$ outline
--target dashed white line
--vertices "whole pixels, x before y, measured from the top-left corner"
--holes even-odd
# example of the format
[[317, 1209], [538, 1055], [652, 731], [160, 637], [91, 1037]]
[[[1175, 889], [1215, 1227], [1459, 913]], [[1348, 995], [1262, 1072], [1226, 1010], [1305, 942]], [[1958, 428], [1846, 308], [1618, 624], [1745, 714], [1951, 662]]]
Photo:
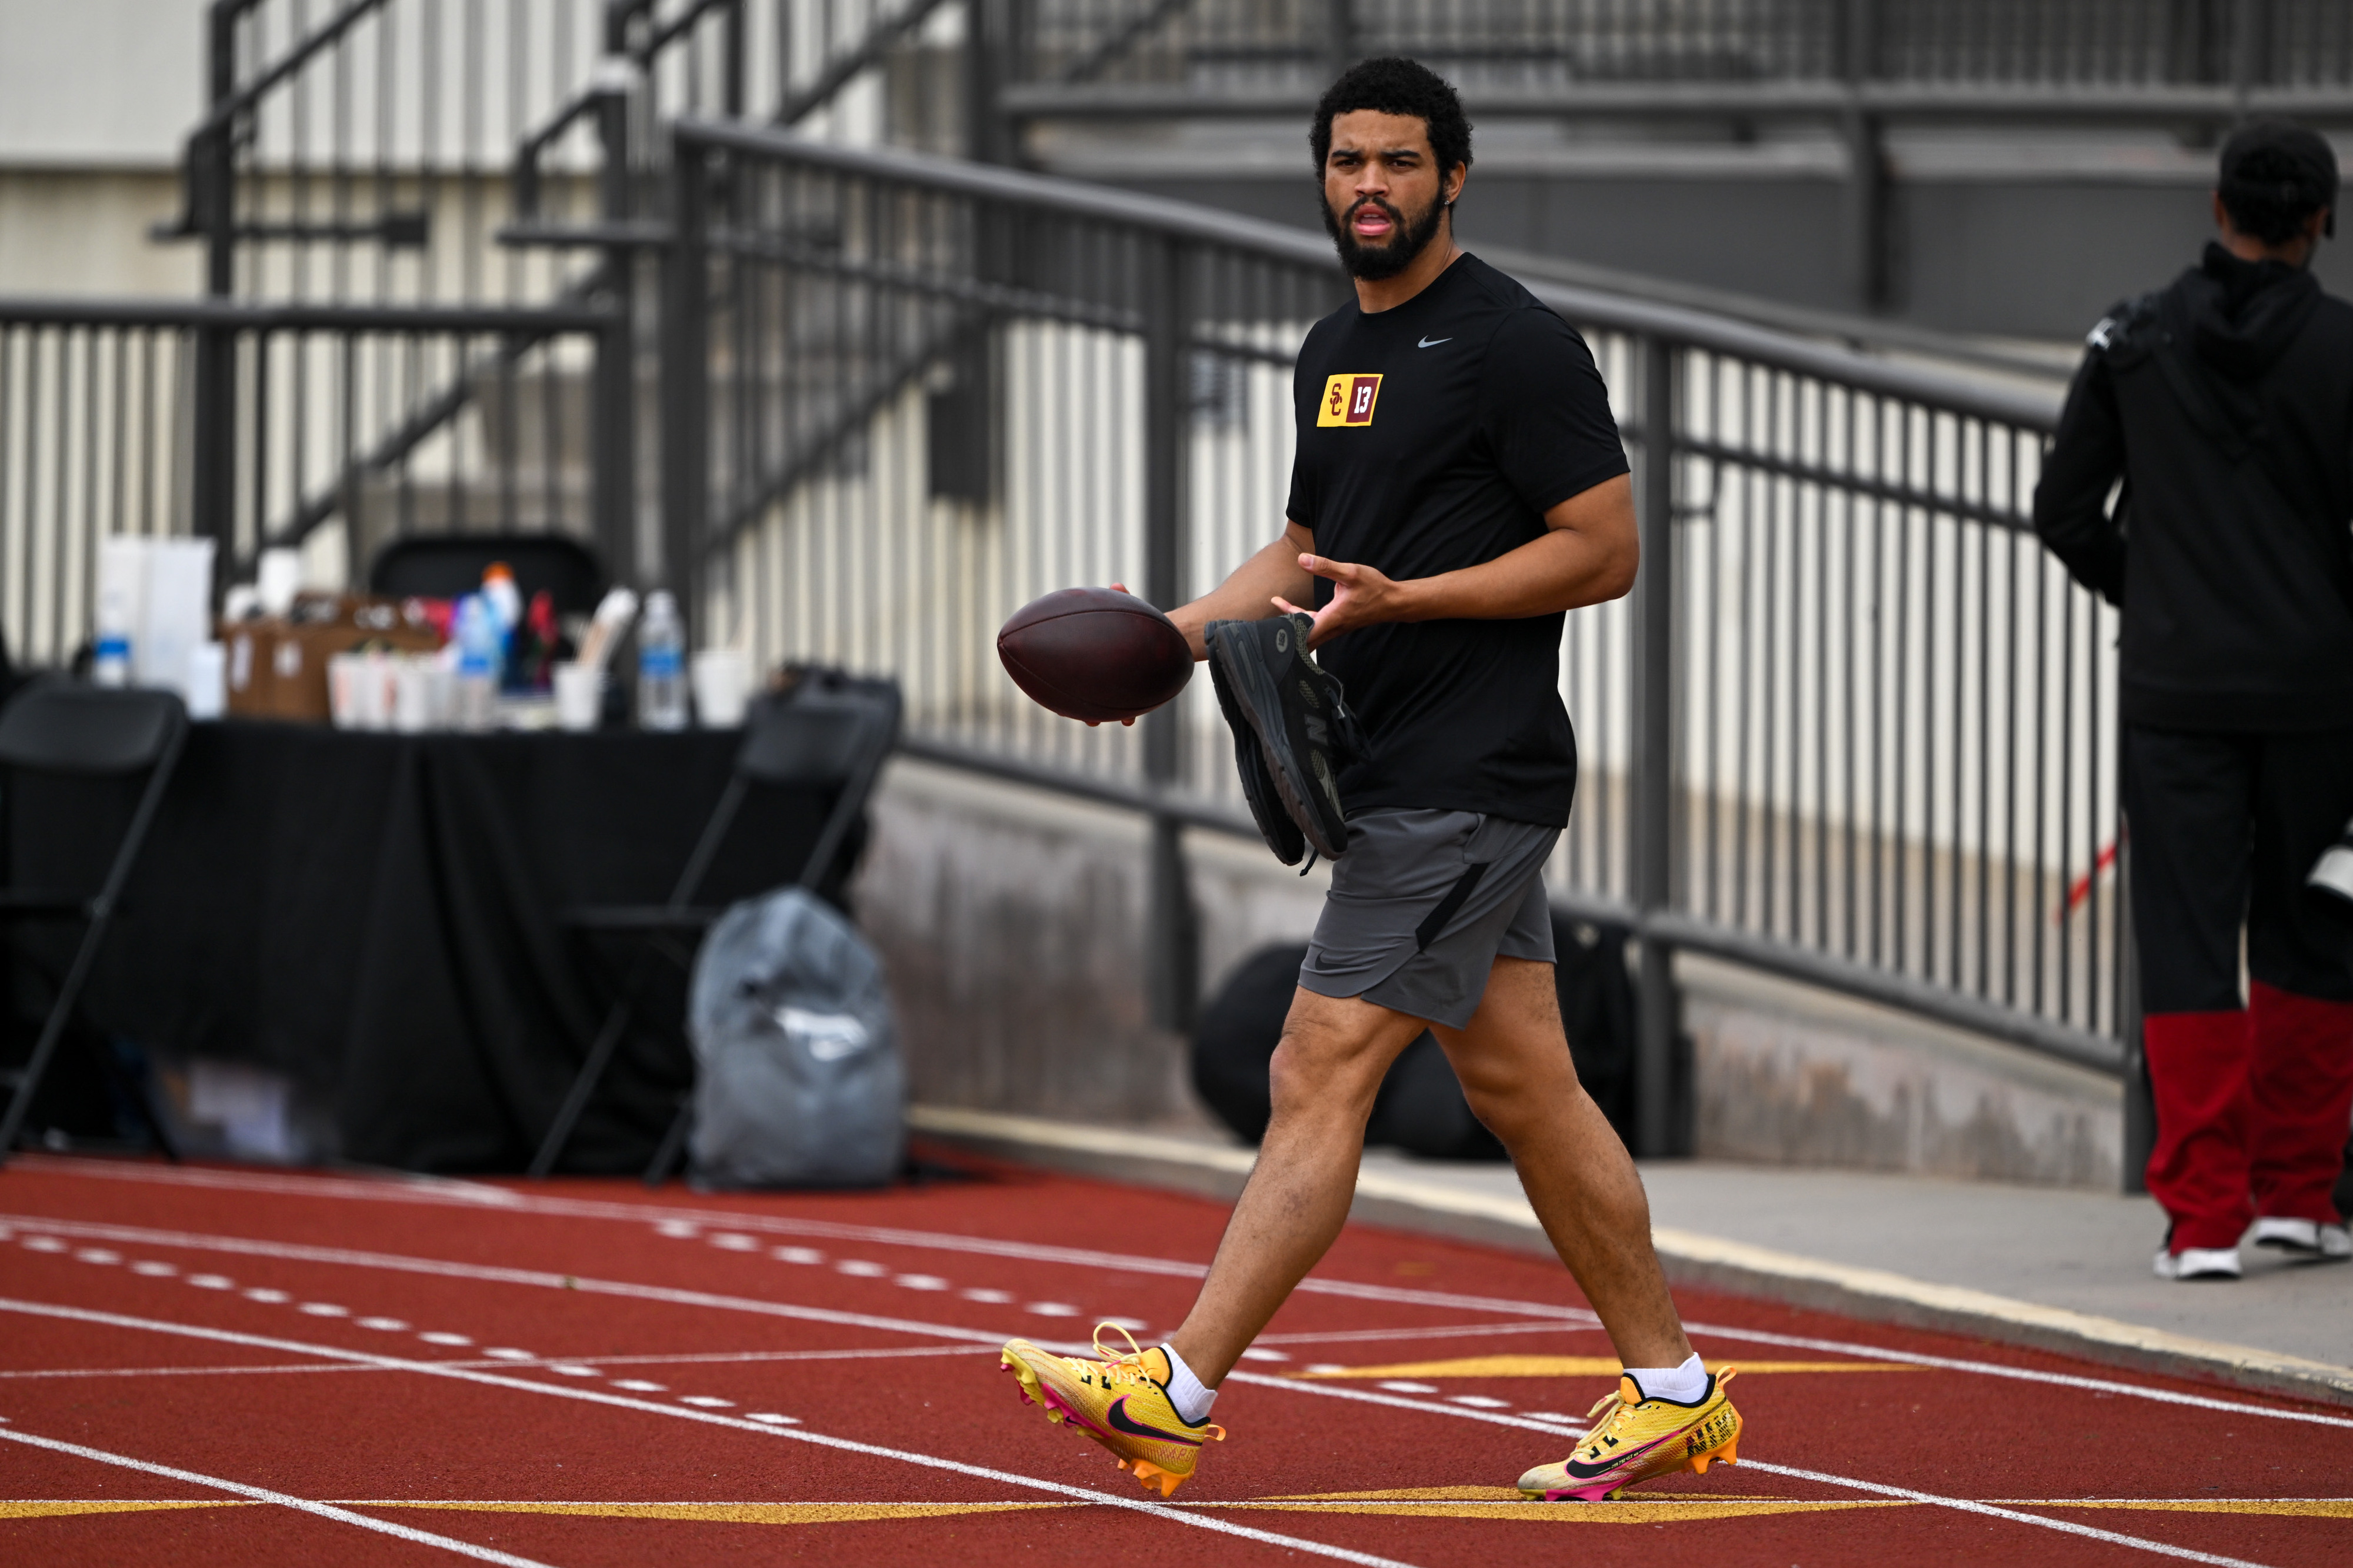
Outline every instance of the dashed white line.
[[794, 1246], [785, 1246], [773, 1248], [770, 1255], [777, 1260], [797, 1265], [817, 1265], [825, 1262], [825, 1254], [816, 1249]]
[[[534, 1382], [427, 1361], [407, 1361], [336, 1347], [36, 1302], [0, 1299], [0, 1310], [270, 1349], [340, 1361], [383, 1364], [392, 1368], [547, 1396], [561, 1397], [718, 1426], [1006, 1483], [1090, 1503], [1110, 1507], [1292, 1551], [1375, 1568], [1412, 1568], [1409, 1564], [1306, 1538], [1292, 1537], [1138, 1499], [808, 1430], [805, 1427], [617, 1396], [602, 1391]], [[494, 1560], [541, 1568], [544, 1566], [502, 1556]], [[315, 1510], [329, 1506], [286, 1499], [288, 1502]], [[188, 1478], [211, 1485], [210, 1478]]]
[[[995, 1337], [945, 1326], [659, 1287], [579, 1279], [548, 1271], [459, 1264], [348, 1249], [11, 1215], [0, 1222], [133, 1245], [179, 1247], [255, 1256], [393, 1269], [430, 1275], [571, 1288], [638, 1299], [715, 1307], [968, 1342]], [[1893, 1350], [1888, 1347], [1692, 1322], [1686, 1329], [1694, 1335], [1883, 1359], [2256, 1417], [2353, 1429], [2353, 1417], [2270, 1406], [2110, 1380]], [[784, 1231], [1198, 1278], [1204, 1269], [1166, 1260], [885, 1228], [733, 1215], [734, 1223]], [[1587, 1327], [1599, 1321], [1590, 1311], [1535, 1302], [1310, 1279], [1298, 1287], [1303, 1293], [1502, 1313], [1525, 1318], [1553, 1316], [1566, 1326]], [[647, 1222], [644, 1208], [584, 1200], [519, 1200], [513, 1211]], [[169, 1172], [74, 1168], [74, 1173], [103, 1176], [151, 1174], [158, 1181], [176, 1179]], [[1009, 1294], [967, 1289], [959, 1295], [988, 1305], [1009, 1302]], [[416, 1196], [407, 1193], [321, 1194], [299, 1184], [287, 1189], [320, 1195]], [[188, 1282], [227, 1288], [230, 1282], [216, 1276], [196, 1276]], [[453, 1202], [450, 1196], [431, 1196], [438, 1184], [417, 1201]], [[61, 1169], [72, 1163], [43, 1163], [42, 1169]]]

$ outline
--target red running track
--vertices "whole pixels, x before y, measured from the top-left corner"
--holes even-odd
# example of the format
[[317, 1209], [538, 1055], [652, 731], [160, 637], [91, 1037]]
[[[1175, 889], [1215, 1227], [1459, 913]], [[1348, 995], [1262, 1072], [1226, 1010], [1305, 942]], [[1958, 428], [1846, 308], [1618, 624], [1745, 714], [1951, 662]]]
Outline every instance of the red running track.
[[1743, 1464], [1655, 1483], [1619, 1504], [1522, 1504], [1509, 1487], [1522, 1468], [1565, 1453], [1587, 1407], [1613, 1385], [1608, 1346], [1565, 1274], [1535, 1258], [1355, 1226], [1228, 1384], [1217, 1414], [1232, 1434], [1170, 1505], [1140, 1489], [1098, 1448], [1020, 1404], [992, 1352], [1005, 1337], [1081, 1342], [1099, 1317], [1126, 1320], [1145, 1339], [1178, 1320], [1223, 1222], [1223, 1207], [1186, 1197], [1013, 1172], [870, 1194], [703, 1195], [590, 1181], [530, 1185], [362, 1179], [34, 1158], [0, 1172], [0, 1563], [501, 1563], [576, 1568], [647, 1563], [1350, 1563], [1485, 1566], [1499, 1553], [1582, 1563], [1655, 1562], [1662, 1550], [1724, 1563], [2353, 1563], [2353, 1413], [1692, 1291], [1680, 1299], [1710, 1363], [1742, 1364]]

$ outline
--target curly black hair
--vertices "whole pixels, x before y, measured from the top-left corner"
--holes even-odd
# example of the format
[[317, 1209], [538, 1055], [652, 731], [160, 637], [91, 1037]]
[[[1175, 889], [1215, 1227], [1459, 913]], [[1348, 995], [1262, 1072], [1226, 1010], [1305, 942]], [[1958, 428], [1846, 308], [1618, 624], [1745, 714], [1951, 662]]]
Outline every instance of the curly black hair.
[[2329, 142], [2306, 128], [2278, 121], [2256, 121], [2240, 129], [2226, 143], [2221, 156], [2217, 190], [2235, 228], [2267, 245], [2280, 245], [2301, 234], [2314, 213], [2331, 208], [2327, 232], [2333, 234], [2339, 171]]
[[1344, 72], [1320, 98], [1309, 138], [1319, 179], [1330, 151], [1333, 121], [1337, 115], [1361, 110], [1419, 117], [1423, 121], [1441, 176], [1458, 165], [1466, 166], [1472, 163], [1472, 128], [1455, 91], [1448, 82], [1418, 61], [1398, 56], [1362, 59]]

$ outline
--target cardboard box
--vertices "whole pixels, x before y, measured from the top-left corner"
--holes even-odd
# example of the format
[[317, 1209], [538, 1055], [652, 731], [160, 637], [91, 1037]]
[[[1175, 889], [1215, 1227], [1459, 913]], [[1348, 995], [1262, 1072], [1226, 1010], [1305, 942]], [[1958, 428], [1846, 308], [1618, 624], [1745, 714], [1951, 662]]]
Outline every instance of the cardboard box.
[[235, 716], [324, 724], [331, 719], [327, 663], [334, 655], [373, 645], [401, 652], [428, 652], [441, 647], [444, 639], [427, 620], [406, 614], [397, 601], [348, 598], [302, 600], [290, 618], [261, 618], [221, 625], [218, 637], [225, 646], [228, 711]]

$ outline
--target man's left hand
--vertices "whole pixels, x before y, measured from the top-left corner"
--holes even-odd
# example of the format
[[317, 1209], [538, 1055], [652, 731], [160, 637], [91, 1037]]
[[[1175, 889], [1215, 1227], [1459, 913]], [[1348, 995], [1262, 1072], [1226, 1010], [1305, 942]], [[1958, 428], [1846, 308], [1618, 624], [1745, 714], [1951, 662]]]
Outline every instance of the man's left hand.
[[1314, 648], [1356, 627], [1405, 618], [1406, 596], [1404, 586], [1372, 567], [1303, 553], [1298, 559], [1303, 569], [1335, 584], [1332, 599], [1318, 611], [1296, 605], [1279, 596], [1272, 601], [1283, 613], [1309, 614], [1314, 621], [1308, 637], [1308, 646]]

